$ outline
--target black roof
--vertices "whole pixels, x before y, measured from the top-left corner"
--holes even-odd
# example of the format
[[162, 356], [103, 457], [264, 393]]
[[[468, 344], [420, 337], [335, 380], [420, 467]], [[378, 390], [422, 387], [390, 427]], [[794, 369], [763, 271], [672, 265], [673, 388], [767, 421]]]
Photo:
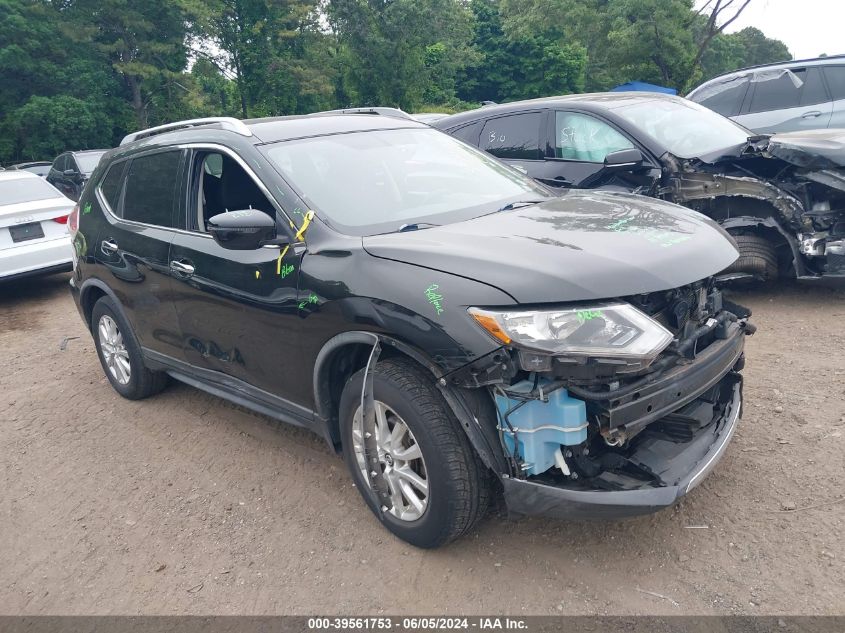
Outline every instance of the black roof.
[[429, 127], [410, 118], [401, 118], [377, 114], [353, 113], [355, 114], [317, 113], [318, 114], [269, 118], [263, 119], [249, 119], [243, 121], [260, 142], [269, 143], [299, 138], [359, 131], [412, 128], [424, 128]]

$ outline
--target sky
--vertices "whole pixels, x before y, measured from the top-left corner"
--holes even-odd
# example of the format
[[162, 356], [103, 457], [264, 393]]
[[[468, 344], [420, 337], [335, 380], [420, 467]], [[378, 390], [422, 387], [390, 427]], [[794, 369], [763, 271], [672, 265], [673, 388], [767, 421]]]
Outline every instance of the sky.
[[824, 53], [829, 55], [845, 53], [845, 0], [751, 0], [749, 5], [736, 21], [727, 28], [727, 32], [734, 32], [749, 26], [753, 26], [759, 29], [768, 37], [782, 40], [796, 59], [814, 58]]

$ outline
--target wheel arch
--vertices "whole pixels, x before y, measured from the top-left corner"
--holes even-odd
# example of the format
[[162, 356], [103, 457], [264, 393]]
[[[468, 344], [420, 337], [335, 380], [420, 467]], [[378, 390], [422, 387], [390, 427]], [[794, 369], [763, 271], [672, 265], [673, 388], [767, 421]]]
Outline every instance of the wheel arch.
[[104, 296], [107, 296], [113, 300], [117, 309], [121, 312], [121, 316], [126, 320], [126, 315], [121, 302], [111, 288], [104, 281], [97, 279], [88, 279], [82, 285], [80, 289], [80, 304], [89, 332], [92, 328], [92, 314], [94, 306], [98, 300]]
[[315, 407], [318, 418], [324, 426], [324, 435], [336, 452], [341, 449], [341, 439], [338, 412], [342, 390], [351, 375], [366, 366], [374, 344], [378, 341], [381, 346], [381, 358], [405, 358], [426, 370], [469, 439], [471, 444], [486, 466], [498, 474], [510, 472], [502, 450], [496, 451], [493, 435], [495, 431], [495, 414], [492, 399], [483, 397], [479, 389], [469, 390], [455, 388], [442, 379], [444, 372], [424, 352], [385, 334], [366, 331], [341, 332], [324, 344], [316, 359], [313, 372], [313, 383]]

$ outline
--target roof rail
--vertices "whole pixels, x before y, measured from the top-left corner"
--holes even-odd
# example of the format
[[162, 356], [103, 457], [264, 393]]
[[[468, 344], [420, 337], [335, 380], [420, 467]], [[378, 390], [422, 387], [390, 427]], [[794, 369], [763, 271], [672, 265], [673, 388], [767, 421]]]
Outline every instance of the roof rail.
[[[830, 60], [835, 61], [839, 59], [845, 58], [845, 54], [837, 54], [821, 57], [798, 59], [791, 59], [755, 65], [740, 68], [731, 71], [727, 71], [716, 76], [707, 81], [746, 71], [769, 67], [785, 65], [799, 65], [810, 62], [824, 62]], [[702, 84], [707, 82], [702, 82]]]
[[359, 107], [355, 108], [349, 108], [311, 113], [314, 115], [339, 114], [364, 114], [388, 116], [396, 118], [413, 119], [411, 115], [398, 108], [388, 107]]
[[247, 125], [240, 120], [232, 117], [209, 117], [175, 122], [153, 127], [126, 135], [120, 143], [121, 146], [137, 140], [176, 130], [212, 124], [219, 124], [222, 128], [239, 134], [243, 136], [253, 136], [252, 132]]

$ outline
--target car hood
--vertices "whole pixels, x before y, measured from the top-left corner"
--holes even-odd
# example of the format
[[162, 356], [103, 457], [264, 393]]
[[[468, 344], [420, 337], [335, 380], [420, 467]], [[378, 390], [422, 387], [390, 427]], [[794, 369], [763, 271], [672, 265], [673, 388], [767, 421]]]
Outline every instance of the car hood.
[[663, 201], [629, 194], [570, 190], [541, 204], [491, 214], [467, 221], [422, 230], [364, 237], [364, 247], [370, 254], [480, 281], [508, 293], [519, 303], [542, 303], [604, 299], [670, 289], [716, 274], [731, 264], [738, 256], [733, 242], [717, 224], [700, 214]]
[[768, 145], [766, 150], [770, 155], [800, 167], [810, 169], [824, 169], [839, 168], [845, 166], [845, 129], [820, 129], [776, 134], [769, 138]]

